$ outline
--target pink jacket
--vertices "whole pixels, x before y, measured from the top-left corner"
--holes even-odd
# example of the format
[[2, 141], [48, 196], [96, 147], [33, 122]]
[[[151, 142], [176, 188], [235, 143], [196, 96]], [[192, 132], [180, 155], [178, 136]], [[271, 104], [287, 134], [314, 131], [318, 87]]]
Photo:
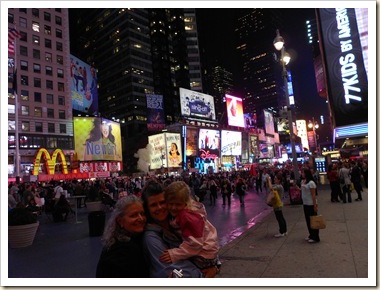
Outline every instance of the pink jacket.
[[187, 209], [185, 209], [178, 214], [175, 219], [175, 223], [180, 230], [182, 235], [183, 241], [179, 247], [168, 250], [173, 263], [181, 260], [188, 259], [189, 257], [198, 256], [208, 259], [213, 259], [217, 256], [219, 249], [218, 237], [216, 228], [207, 220], [207, 214], [204, 205], [196, 201], [192, 201], [191, 206]]

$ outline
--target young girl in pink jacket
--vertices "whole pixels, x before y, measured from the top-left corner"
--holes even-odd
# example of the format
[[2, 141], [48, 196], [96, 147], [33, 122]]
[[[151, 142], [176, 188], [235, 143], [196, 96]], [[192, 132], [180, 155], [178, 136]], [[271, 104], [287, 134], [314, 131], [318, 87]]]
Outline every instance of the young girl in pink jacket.
[[172, 216], [171, 225], [181, 236], [183, 241], [178, 248], [169, 249], [162, 254], [160, 258], [161, 262], [168, 263], [173, 263], [180, 260], [189, 259], [200, 269], [208, 268], [214, 266], [218, 267], [218, 256], [219, 246], [217, 232], [216, 228], [207, 220], [207, 214], [203, 204], [191, 198], [191, 192], [189, 187], [184, 181], [175, 181], [165, 188], [165, 198], [169, 212]]

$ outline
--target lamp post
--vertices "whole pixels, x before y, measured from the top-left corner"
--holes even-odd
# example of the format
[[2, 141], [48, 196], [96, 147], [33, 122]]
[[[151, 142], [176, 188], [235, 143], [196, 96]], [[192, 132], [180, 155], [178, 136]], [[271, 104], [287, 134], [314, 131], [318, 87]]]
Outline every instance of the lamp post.
[[286, 67], [290, 60], [290, 55], [285, 51], [284, 40], [280, 34], [278, 28], [275, 33], [277, 34], [273, 42], [273, 44], [277, 50], [281, 52], [281, 57], [280, 61], [282, 65], [282, 75], [284, 84], [286, 103], [288, 116], [288, 120], [290, 133], [290, 138], [292, 154], [292, 161], [295, 181], [297, 182], [299, 179], [299, 173], [297, 159], [297, 155], [295, 147], [295, 137], [293, 127], [292, 113], [290, 105], [289, 95], [288, 88], [288, 78]]
[[319, 128], [319, 124], [314, 120], [314, 117], [312, 117], [312, 121], [309, 120], [308, 127], [313, 130], [314, 144], [316, 153], [319, 154], [319, 150], [317, 142], [316, 128], [317, 129]]

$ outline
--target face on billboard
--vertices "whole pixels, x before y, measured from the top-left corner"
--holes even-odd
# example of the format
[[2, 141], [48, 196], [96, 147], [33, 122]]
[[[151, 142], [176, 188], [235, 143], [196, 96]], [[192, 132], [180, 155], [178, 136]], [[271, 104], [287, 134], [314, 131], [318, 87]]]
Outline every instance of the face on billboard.
[[229, 131], [222, 130], [221, 133], [221, 139], [222, 137], [221, 146], [221, 154], [222, 156], [235, 155], [233, 156], [241, 155], [242, 149], [241, 144], [242, 136], [241, 132]]
[[230, 126], [245, 127], [245, 123], [244, 119], [243, 108], [242, 99], [240, 98], [225, 94], [226, 99], [227, 113], [228, 119], [228, 123]]
[[215, 110], [214, 103], [214, 99], [212, 96], [205, 94], [185, 89], [181, 88], [180, 89], [181, 113], [184, 117], [193, 117], [210, 120], [216, 120]]
[[274, 130], [274, 123], [273, 114], [269, 112], [264, 110], [265, 126], [265, 130], [267, 134], [269, 134], [274, 135], [275, 131]]
[[213, 159], [219, 157], [220, 147], [220, 132], [217, 130], [204, 129], [200, 129], [199, 132], [198, 144], [199, 152], [199, 156], [204, 159], [209, 158]]
[[168, 167], [181, 167], [182, 163], [182, 152], [181, 139], [181, 135], [177, 133], [165, 133], [168, 161]]
[[72, 99], [72, 105], [73, 109], [90, 114], [94, 114], [98, 113], [98, 99], [97, 76], [96, 69], [72, 55], [70, 55], [70, 88]]
[[74, 117], [74, 130], [75, 150], [78, 155], [78, 159], [82, 161], [106, 160], [113, 161], [121, 161], [122, 159], [120, 124], [103, 118], [89, 117]]

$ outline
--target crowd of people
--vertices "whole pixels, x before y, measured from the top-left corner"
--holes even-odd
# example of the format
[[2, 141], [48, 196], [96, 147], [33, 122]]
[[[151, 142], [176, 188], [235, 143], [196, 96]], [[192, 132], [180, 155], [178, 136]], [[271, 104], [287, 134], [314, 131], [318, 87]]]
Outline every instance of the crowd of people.
[[[210, 206], [216, 206], [216, 199], [221, 195], [223, 207], [230, 207], [232, 202], [239, 202], [242, 208], [245, 204], [245, 196], [248, 191], [264, 196], [271, 192], [275, 192], [275, 202], [271, 205], [280, 231], [274, 237], [279, 238], [287, 235], [287, 227], [286, 218], [282, 211], [284, 199], [291, 186], [297, 187], [302, 194], [303, 208], [308, 235], [305, 239], [308, 243], [316, 243], [320, 241], [319, 230], [310, 228], [310, 217], [318, 214], [318, 187], [319, 179], [310, 164], [307, 162], [298, 168], [301, 180], [294, 180], [294, 169], [290, 166], [279, 167], [269, 166], [258, 167], [254, 175], [249, 171], [223, 172], [202, 175], [197, 173], [174, 176], [158, 176], [124, 177], [90, 180], [42, 183], [32, 183], [10, 184], [8, 192], [8, 207], [10, 211], [15, 207], [22, 206], [35, 210], [36, 201], [43, 199], [65, 220], [71, 209], [64, 197], [71, 194], [86, 196], [84, 203], [76, 206], [85, 206], [86, 202], [98, 199], [109, 205], [112, 211], [102, 238], [103, 248], [97, 267], [96, 277], [214, 277], [220, 269], [218, 237], [216, 229], [208, 220], [204, 204], [209, 202]], [[351, 192], [356, 189], [357, 195], [356, 201], [362, 201], [362, 190], [361, 179], [368, 186], [367, 164], [363, 162], [353, 162], [332, 163], [328, 169], [327, 175], [331, 188], [331, 201], [352, 202]], [[238, 201], [230, 199], [234, 193], [239, 197]]]

